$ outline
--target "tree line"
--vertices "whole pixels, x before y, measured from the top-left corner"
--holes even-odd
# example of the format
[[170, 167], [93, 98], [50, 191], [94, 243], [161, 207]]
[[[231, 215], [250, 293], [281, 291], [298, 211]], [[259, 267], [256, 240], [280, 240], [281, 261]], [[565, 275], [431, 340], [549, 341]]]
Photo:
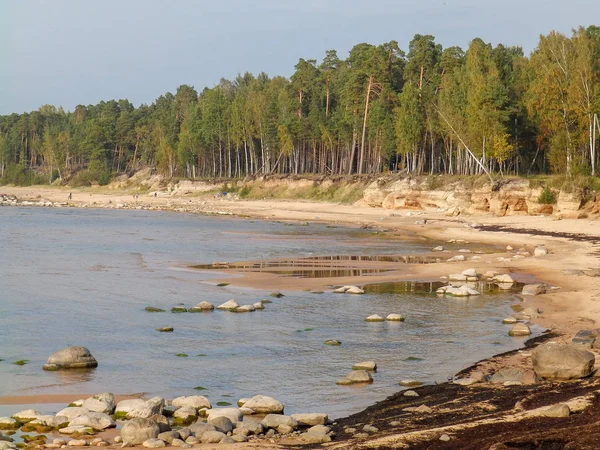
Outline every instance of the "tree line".
[[327, 51], [322, 61], [299, 59], [292, 77], [244, 74], [198, 93], [192, 86], [180, 85], [175, 94], [165, 93], [150, 105], [135, 107], [127, 100], [110, 100], [87, 106], [79, 105], [71, 113], [47, 104], [30, 113], [0, 116], [0, 181], [20, 183], [74, 179], [83, 184], [106, 183], [116, 174], [151, 166], [169, 177], [236, 177], [269, 173], [368, 174], [402, 170], [415, 174], [503, 174], [556, 173], [596, 175], [598, 163], [596, 148], [600, 127], [600, 26], [575, 29], [570, 37], [554, 31], [540, 37], [537, 48], [527, 57], [521, 47], [493, 46], [476, 37], [465, 51], [459, 47], [444, 48], [430, 35], [415, 35], [404, 52], [395, 40], [379, 45], [363, 43], [354, 46], [346, 59], [340, 59], [335, 50]]

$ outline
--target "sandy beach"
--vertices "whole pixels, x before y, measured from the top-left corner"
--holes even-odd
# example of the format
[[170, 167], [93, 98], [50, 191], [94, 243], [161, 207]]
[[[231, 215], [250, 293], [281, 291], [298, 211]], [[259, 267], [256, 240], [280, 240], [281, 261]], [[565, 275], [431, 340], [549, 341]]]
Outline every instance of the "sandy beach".
[[[400, 264], [392, 271], [367, 277], [369, 283], [385, 281], [438, 281], [439, 277], [473, 268], [481, 273], [491, 270], [511, 274], [515, 280], [527, 283], [542, 282], [556, 288], [543, 295], [523, 297], [520, 307], [540, 309], [541, 313], [533, 322], [549, 330], [554, 340], [568, 342], [579, 330], [595, 328], [600, 319], [600, 270], [598, 262], [598, 251], [600, 243], [600, 225], [596, 219], [569, 219], [557, 220], [551, 217], [521, 215], [498, 217], [488, 214], [448, 217], [441, 213], [400, 210], [387, 210], [365, 206], [310, 202], [306, 201], [240, 200], [217, 198], [212, 194], [201, 196], [172, 196], [163, 191], [157, 195], [141, 195], [137, 199], [130, 193], [41, 187], [1, 187], [0, 193], [33, 203], [50, 202], [65, 207], [90, 207], [162, 210], [204, 214], [230, 215], [274, 221], [320, 222], [355, 227], [370, 227], [384, 239], [404, 239], [437, 242], [464, 242], [466, 247], [478, 245], [485, 249], [476, 260], [445, 262], [456, 253], [444, 254], [444, 261], [432, 264]], [[457, 444], [461, 440], [444, 443], [438, 442], [440, 423], [424, 424], [419, 432], [413, 431], [409, 437], [390, 429], [369, 442], [358, 442], [341, 432], [344, 440], [331, 442], [332, 448], [406, 448], [407, 442], [429, 443], [429, 448], [471, 448]], [[226, 269], [222, 271], [240, 275], [234, 278], [228, 277], [226, 282], [248, 287], [272, 286], [281, 290], [325, 289], [332, 284], [364, 284], [362, 277], [345, 277], [333, 279], [311, 279], [279, 277], [274, 273], [239, 272], [234, 269]], [[468, 374], [477, 371], [488, 374], [500, 367], [531, 368], [530, 352], [524, 351], [488, 359], [469, 369]], [[34, 396], [30, 398], [0, 398], [0, 404], [33, 403], [68, 400], [60, 396], [49, 400]], [[543, 256], [533, 256], [534, 247], [544, 245], [550, 253]], [[258, 447], [236, 445], [235, 448], [262, 448], [279, 446], [283, 443], [266, 443]], [[358, 268], [378, 268], [384, 263], [355, 263]], [[528, 251], [530, 256], [514, 257], [518, 250]], [[215, 283], [226, 280], [215, 275]], [[597, 351], [596, 356], [596, 368], [600, 367]], [[505, 250], [509, 244], [514, 250]], [[448, 431], [458, 432], [459, 428]], [[579, 392], [572, 395], [585, 395]]]

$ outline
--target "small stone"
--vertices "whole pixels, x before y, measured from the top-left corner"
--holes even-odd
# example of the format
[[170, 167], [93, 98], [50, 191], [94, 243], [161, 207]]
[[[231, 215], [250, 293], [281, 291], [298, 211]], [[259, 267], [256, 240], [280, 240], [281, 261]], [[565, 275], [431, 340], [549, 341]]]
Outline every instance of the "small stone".
[[450, 441], [451, 437], [446, 434], [442, 434], [439, 439], [441, 441], [446, 442]]
[[348, 434], [352, 434], [356, 433], [357, 429], [352, 427], [348, 427], [344, 429], [344, 432]]
[[174, 330], [174, 328], [172, 327], [166, 326], [168, 327], [163, 327], [155, 329], [159, 332], [173, 332]]
[[570, 413], [570, 407], [566, 404], [557, 404], [552, 406], [551, 406], [542, 412], [542, 416], [546, 417], [561, 418], [565, 417], [569, 417]]
[[534, 256], [538, 257], [547, 255], [548, 253], [547, 247], [539, 246], [535, 248], [534, 252]]
[[161, 448], [166, 446], [165, 442], [159, 439], [155, 438], [151, 438], [143, 442], [142, 445], [147, 448]]
[[394, 321], [403, 322], [405, 319], [402, 315], [398, 314], [392, 314], [394, 313], [390, 314], [386, 317], [386, 321]]
[[406, 397], [419, 397], [419, 394], [413, 390], [406, 390], [403, 395]]
[[402, 422], [398, 421], [392, 421], [388, 424], [393, 427], [401, 426], [402, 424]]
[[116, 436], [113, 440], [114, 443], [117, 444], [122, 443], [123, 441], [121, 436]]
[[376, 371], [377, 369], [377, 364], [373, 361], [363, 361], [352, 366], [353, 371], [354, 370], [359, 370]]
[[331, 339], [324, 342], [324, 345], [335, 346], [339, 346], [343, 343], [342, 342], [334, 339]]
[[375, 314], [366, 318], [365, 321], [370, 322], [383, 322], [385, 319], [382, 317], [376, 314]]
[[376, 433], [380, 430], [379, 429], [371, 425], [366, 425], [363, 427], [363, 431], [370, 433]]
[[408, 387], [418, 387], [423, 385], [425, 383], [415, 380], [403, 380], [399, 382], [400, 387], [401, 386]]
[[511, 336], [516, 336], [514, 337], [523, 336], [527, 336], [531, 335], [531, 331], [529, 327], [526, 325], [522, 323], [517, 323], [509, 330], [508, 334]]
[[502, 320], [502, 323], [505, 324], [515, 324], [517, 323], [517, 319], [514, 317], [510, 316]]
[[413, 412], [420, 413], [431, 413], [432, 411], [433, 410], [424, 404], [418, 407], [412, 407], [404, 408], [403, 411]]
[[353, 438], [358, 439], [365, 439], [370, 437], [371, 436], [367, 433], [363, 433], [365, 432], [361, 433], [357, 433], [353, 435]]
[[82, 439], [72, 439], [66, 444], [69, 446], [73, 446], [77, 447], [86, 446], [88, 445], [88, 442], [86, 440]]

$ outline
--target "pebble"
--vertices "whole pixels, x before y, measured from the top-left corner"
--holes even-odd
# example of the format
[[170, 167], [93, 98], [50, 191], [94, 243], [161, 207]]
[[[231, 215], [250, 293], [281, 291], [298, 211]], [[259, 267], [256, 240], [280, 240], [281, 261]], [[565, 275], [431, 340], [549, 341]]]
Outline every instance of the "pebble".
[[439, 440], [445, 442], [451, 441], [450, 440], [450, 436], [446, 435], [448, 434], [444, 434], [440, 436]]

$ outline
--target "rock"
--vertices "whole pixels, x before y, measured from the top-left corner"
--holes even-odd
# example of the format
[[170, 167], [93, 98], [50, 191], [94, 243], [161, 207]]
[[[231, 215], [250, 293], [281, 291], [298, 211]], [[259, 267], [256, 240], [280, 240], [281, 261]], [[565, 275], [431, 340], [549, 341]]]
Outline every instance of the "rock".
[[425, 383], [415, 380], [403, 380], [399, 382], [399, 385], [406, 387], [418, 387], [423, 385]]
[[243, 415], [239, 408], [215, 408], [208, 411], [208, 416], [207, 418], [209, 422], [213, 419], [220, 416], [229, 418], [233, 422], [239, 422], [243, 420]]
[[324, 342], [324, 345], [337, 346], [341, 345], [342, 344], [341, 341], [335, 340], [336, 339], [331, 339]]
[[181, 428], [177, 431], [179, 434], [181, 439], [185, 441], [188, 437], [192, 436], [192, 431], [187, 427], [183, 427], [185, 428]]
[[124, 442], [135, 445], [139, 445], [142, 444], [149, 439], [156, 438], [160, 431], [158, 424], [153, 420], [145, 418], [135, 418], [126, 422], [121, 429], [121, 436]]
[[98, 366], [96, 359], [91, 354], [87, 348], [75, 346], [66, 348], [54, 353], [49, 357], [47, 362], [43, 367], [44, 370], [74, 369], [89, 368], [94, 368]]
[[142, 443], [142, 446], [148, 448], [161, 448], [166, 446], [164, 441], [161, 440], [156, 438], [152, 438], [147, 440]]
[[165, 310], [163, 309], [151, 306], [147, 306], [145, 309], [145, 311], [150, 312], [165, 312]]
[[540, 316], [540, 311], [538, 308], [534, 308], [530, 307], [531, 308], [526, 308], [521, 310], [517, 316], [519, 318], [533, 319], [541, 317]]
[[447, 295], [458, 297], [466, 297], [471, 296], [480, 295], [480, 292], [474, 289], [473, 289], [466, 285], [463, 285], [459, 287], [447, 286], [444, 292]]
[[140, 418], [148, 418], [156, 414], [161, 414], [164, 404], [164, 400], [160, 397], [155, 397], [149, 400], [135, 399], [124, 400], [118, 403], [115, 409], [115, 416], [119, 418], [125, 418], [129, 419]]
[[269, 295], [272, 297], [276, 298], [280, 298], [285, 297], [283, 296], [285, 295], [280, 292], [273, 292]]
[[58, 429], [59, 433], [64, 434], [73, 434], [82, 435], [86, 434], [91, 435], [95, 433], [93, 429], [91, 427], [81, 426], [67, 426], [69, 427], [65, 427]]
[[79, 447], [87, 446], [88, 444], [88, 442], [86, 440], [82, 439], [71, 439], [67, 444], [68, 446]]
[[202, 301], [195, 306], [189, 309], [189, 312], [202, 312], [211, 311], [215, 309], [214, 305], [213, 305], [207, 301]]
[[204, 408], [208, 409], [212, 408], [210, 401], [206, 397], [202, 396], [184, 396], [176, 398], [172, 401], [172, 405], [179, 407], [179, 408], [184, 407], [191, 407], [197, 410]]
[[284, 404], [277, 400], [271, 397], [260, 395], [256, 395], [246, 402], [243, 407], [252, 409], [255, 413], [262, 414], [270, 414], [268, 413], [282, 414], [284, 410]]
[[567, 404], [557, 404], [551, 406], [543, 411], [541, 415], [547, 417], [560, 418], [569, 417], [571, 411]]
[[150, 415], [149, 419], [153, 420], [158, 424], [160, 431], [160, 433], [164, 432], [171, 431], [171, 427], [169, 421], [169, 420], [166, 416], [158, 414], [155, 414], [151, 416]]
[[473, 277], [477, 278], [478, 276], [477, 270], [473, 268], [469, 268], [461, 272], [461, 274], [467, 277]]
[[267, 414], [261, 422], [262, 425], [267, 428], [272, 428], [277, 429], [281, 425], [285, 425], [290, 427], [295, 430], [298, 426], [298, 422], [293, 417], [284, 415], [276, 414]]
[[552, 342], [541, 344], [532, 351], [532, 361], [534, 370], [537, 376], [543, 378], [564, 380], [584, 378], [591, 375], [595, 361], [595, 357], [593, 353], [576, 347], [577, 346]]
[[19, 428], [20, 426], [20, 422], [13, 418], [9, 417], [0, 417], [0, 430], [15, 430]]
[[87, 399], [83, 402], [82, 407], [87, 409], [91, 411], [109, 414], [113, 413], [116, 407], [115, 398], [112, 393], [101, 393], [93, 396]]
[[370, 433], [376, 433], [380, 430], [379, 429], [371, 425], [366, 425], [363, 427], [363, 431]]
[[547, 289], [547, 285], [543, 283], [538, 283], [534, 284], [528, 284], [524, 286], [522, 291], [522, 295], [529, 295], [533, 296], [542, 294], [546, 293]]
[[200, 443], [200, 439], [194, 436], [190, 436], [185, 440], [186, 444], [194, 446], [193, 445]]
[[353, 371], [354, 370], [358, 370], [375, 371], [377, 370], [377, 364], [373, 361], [363, 361], [352, 366]]
[[13, 442], [13, 438], [12, 438], [9, 436], [5, 435], [1, 433], [0, 434], [0, 442]]
[[171, 308], [171, 312], [174, 313], [184, 313], [188, 312], [187, 308], [186, 308], [183, 306], [175, 306]]
[[230, 437], [228, 436], [224, 436], [219, 443], [220, 444], [234, 444], [237, 442]]
[[432, 411], [432, 409], [427, 406], [423, 404], [418, 407], [412, 407], [404, 408], [403, 411], [421, 413], [431, 413]]
[[355, 439], [365, 439], [370, 438], [370, 435], [368, 433], [364, 432], [360, 433], [357, 433], [352, 436]]
[[300, 413], [298, 414], [292, 414], [291, 417], [297, 421], [298, 425], [303, 427], [308, 426], [325, 425], [328, 420], [328, 415], [323, 413]]
[[262, 302], [257, 302], [251, 305], [256, 309], [254, 310], [264, 310], [265, 308]]
[[505, 324], [515, 324], [517, 323], [517, 319], [514, 317], [510, 316], [502, 320], [502, 323]]
[[[208, 431], [216, 431], [216, 427], [212, 425], [207, 423], [198, 422], [194, 424], [188, 427], [188, 428], [193, 435], [199, 438], [203, 435], [202, 434]], [[187, 438], [185, 440], [187, 443]]]
[[350, 289], [351, 286], [344, 286], [337, 288], [333, 290], [333, 293], [346, 293], [347, 290]]
[[236, 423], [236, 427], [233, 432], [234, 434], [253, 435], [259, 435], [264, 432], [264, 428], [262, 424], [258, 422], [250, 421], [246, 421], [242, 422]]
[[434, 248], [431, 250], [434, 252], [440, 252], [444, 251], [444, 247], [442, 246], [438, 246]]
[[494, 276], [492, 280], [496, 283], [499, 284], [512, 284], [515, 282], [509, 274], [499, 274], [495, 276]]
[[175, 411], [173, 416], [174, 418], [173, 423], [177, 425], [188, 425], [195, 421], [198, 416], [198, 412], [197, 409], [190, 406], [184, 406]]
[[181, 437], [178, 431], [168, 431], [167, 432], [163, 432], [158, 434], [157, 438], [169, 444], [171, 444], [174, 439], [178, 439]]
[[336, 384], [341, 385], [346, 385], [364, 383], [372, 383], [373, 381], [372, 377], [368, 371], [364, 370], [354, 370], [349, 373], [346, 377], [342, 379], [337, 381]]
[[168, 326], [164, 327], [158, 328], [156, 330], [160, 332], [173, 332], [175, 328]]
[[240, 398], [237, 403], [238, 407], [243, 407], [247, 401], [248, 402], [251, 399], [249, 398]]
[[526, 325], [522, 323], [517, 323], [509, 330], [508, 334], [511, 336], [527, 336], [531, 335], [531, 332], [530, 328]]
[[13, 415], [12, 417], [18, 420], [19, 422], [24, 423], [31, 421], [42, 415], [40, 411], [32, 409], [26, 409], [28, 410], [23, 410]]
[[393, 314], [389, 314], [386, 318], [386, 321], [395, 321], [402, 322], [406, 319], [402, 316], [403, 315], [391, 313]]
[[466, 259], [464, 255], [457, 255], [455, 256], [450, 258], [446, 261], [448, 262], [465, 261]]
[[287, 425], [279, 425], [277, 428], [278, 433], [283, 435], [292, 433], [294, 430], [293, 428]]
[[220, 416], [219, 417], [215, 417], [209, 420], [209, 423], [215, 427], [217, 431], [220, 431], [224, 433], [228, 433], [232, 431], [234, 427], [233, 426], [232, 422], [228, 417]]
[[600, 329], [593, 329], [591, 330], [580, 330], [573, 338], [571, 342], [584, 348], [590, 349], [598, 347], [598, 340]]
[[41, 415], [24, 425], [22, 431], [30, 431], [34, 429], [38, 426], [45, 427], [55, 428], [57, 429], [69, 425], [69, 419], [65, 416]]
[[248, 312], [253, 312], [255, 311], [255, 307], [252, 305], [243, 305], [231, 310], [231, 311], [239, 313]]
[[539, 246], [534, 249], [534, 256], [538, 257], [547, 255], [548, 253], [548, 251], [546, 247], [542, 246]]
[[408, 390], [403, 393], [403, 395], [406, 397], [419, 397], [419, 395], [416, 391], [412, 390]]
[[454, 380], [453, 383], [456, 384], [464, 386], [468, 386], [479, 383], [483, 381], [484, 381], [484, 374], [481, 372], [477, 371], [472, 373], [467, 377]]
[[204, 444], [210, 443], [213, 444], [219, 443], [221, 442], [223, 438], [228, 437], [224, 433], [217, 431], [207, 431], [200, 436], [200, 441]]
[[447, 442], [451, 440], [450, 436], [446, 434], [442, 434], [439, 439], [440, 441]]
[[451, 274], [447, 276], [449, 281], [459, 282], [463, 282], [467, 280], [467, 276], [466, 276], [462, 274]]
[[244, 442], [248, 442], [248, 438], [245, 436], [241, 434], [233, 434], [230, 438], [236, 442], [240, 443]]
[[345, 293], [348, 294], [356, 294], [361, 295], [365, 293], [364, 290], [356, 286], [350, 286], [349, 289], [347, 289]]
[[382, 317], [376, 314], [369, 316], [365, 319], [365, 321], [370, 322], [383, 322], [385, 319]]
[[95, 430], [103, 430], [107, 428], [111, 428], [116, 427], [116, 423], [109, 415], [102, 413], [91, 411], [78, 416], [74, 419], [69, 422], [69, 426], [85, 426], [93, 428]]
[[515, 368], [502, 368], [496, 372], [491, 376], [489, 381], [494, 384], [503, 384], [508, 381], [516, 381], [521, 382], [523, 375], [523, 371]]
[[216, 307], [220, 310], [225, 310], [232, 311], [239, 307], [240, 306], [236, 300], [232, 299]]
[[175, 440], [174, 438], [170, 444], [171, 445], [174, 447], [189, 448], [193, 447], [185, 442], [184, 440], [176, 438]]

